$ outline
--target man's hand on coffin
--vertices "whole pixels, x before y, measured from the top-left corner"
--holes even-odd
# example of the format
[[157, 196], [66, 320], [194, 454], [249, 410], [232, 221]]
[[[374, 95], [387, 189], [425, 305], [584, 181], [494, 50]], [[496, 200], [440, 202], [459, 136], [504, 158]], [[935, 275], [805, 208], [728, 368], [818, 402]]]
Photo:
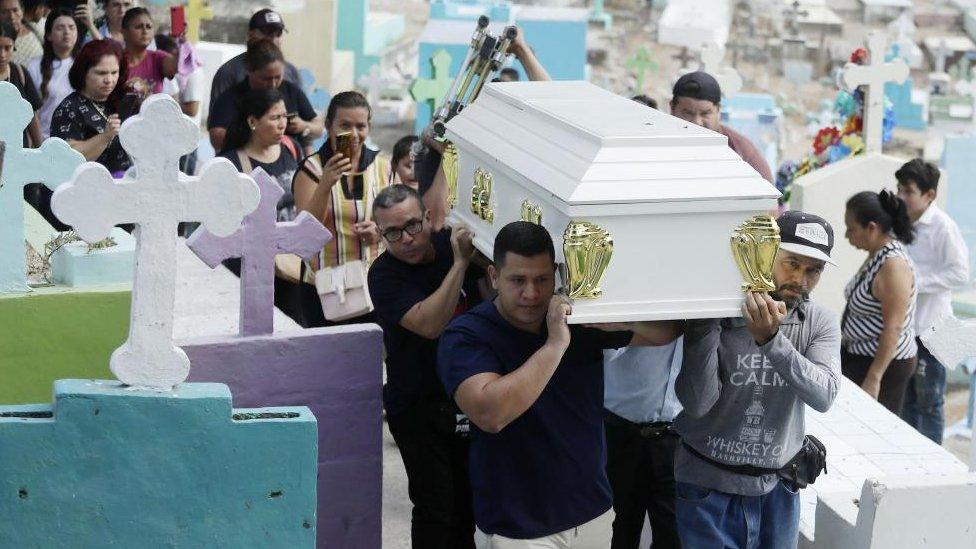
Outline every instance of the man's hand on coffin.
[[554, 294], [550, 301], [546, 319], [548, 335], [547, 344], [552, 344], [562, 351], [568, 348], [571, 339], [567, 318], [572, 312], [572, 308], [568, 299], [564, 295]]
[[330, 188], [336, 184], [344, 173], [350, 173], [353, 171], [351, 161], [341, 153], [337, 153], [327, 161], [322, 171], [322, 176], [319, 182]]
[[742, 307], [742, 313], [749, 331], [758, 345], [763, 345], [769, 342], [778, 332], [780, 323], [787, 313], [787, 309], [784, 302], [774, 300], [766, 292], [747, 292]]
[[372, 245], [378, 243], [381, 236], [379, 229], [375, 222], [371, 220], [360, 222], [358, 222], [353, 225], [353, 232], [359, 237], [361, 241], [369, 245]]
[[473, 234], [469, 227], [462, 225], [458, 225], [452, 228], [451, 243], [455, 263], [462, 263], [466, 265], [470, 262], [476, 250], [473, 244]]
[[435, 150], [437, 153], [442, 155], [447, 147], [447, 141], [443, 140], [437, 140], [433, 130], [433, 126], [430, 125], [425, 128], [421, 134], [421, 141], [425, 147]]

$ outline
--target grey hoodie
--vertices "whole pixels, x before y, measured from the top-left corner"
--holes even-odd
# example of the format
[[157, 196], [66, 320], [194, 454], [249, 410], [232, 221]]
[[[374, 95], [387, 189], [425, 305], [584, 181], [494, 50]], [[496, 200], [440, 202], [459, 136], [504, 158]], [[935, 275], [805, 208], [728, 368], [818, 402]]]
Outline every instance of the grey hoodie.
[[[840, 373], [840, 332], [837, 317], [820, 306], [807, 301], [787, 313], [775, 337], [763, 346], [757, 345], [742, 318], [714, 319], [689, 321], [684, 336], [684, 362], [674, 388], [684, 409], [675, 420], [675, 427], [685, 443], [714, 460], [734, 465], [751, 465], [764, 468], [780, 468], [800, 450], [805, 434], [804, 403], [821, 412], [830, 408], [838, 390]], [[675, 460], [675, 480], [723, 492], [751, 496], [762, 495], [773, 489], [778, 481], [776, 475], [752, 476], [732, 473], [704, 461], [679, 446]]]

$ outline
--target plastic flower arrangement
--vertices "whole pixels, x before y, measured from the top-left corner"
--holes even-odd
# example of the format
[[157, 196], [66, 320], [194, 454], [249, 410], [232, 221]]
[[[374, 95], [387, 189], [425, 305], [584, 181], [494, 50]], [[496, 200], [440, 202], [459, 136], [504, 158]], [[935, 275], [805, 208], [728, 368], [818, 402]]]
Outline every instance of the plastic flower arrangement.
[[[821, 167], [864, 153], [863, 125], [864, 93], [860, 87], [851, 92], [840, 90], [836, 95], [833, 105], [834, 110], [844, 122], [838, 127], [832, 126], [824, 127], [817, 132], [812, 143], [812, 152], [798, 162], [785, 161], [777, 171], [775, 185], [782, 194], [781, 203], [789, 202], [791, 186], [796, 179]], [[892, 103], [885, 96], [884, 109], [884, 119], [882, 131], [882, 142], [886, 143], [891, 140], [896, 121]], [[859, 48], [851, 54], [851, 63], [864, 64], [868, 63], [869, 53], [863, 48]]]

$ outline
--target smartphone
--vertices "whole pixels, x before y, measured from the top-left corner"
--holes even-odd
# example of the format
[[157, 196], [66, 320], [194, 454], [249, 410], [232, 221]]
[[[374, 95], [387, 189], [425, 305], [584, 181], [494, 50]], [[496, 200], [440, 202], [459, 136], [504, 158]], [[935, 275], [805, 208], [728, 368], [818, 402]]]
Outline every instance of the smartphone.
[[341, 153], [348, 159], [352, 159], [354, 154], [353, 143], [353, 132], [345, 132], [343, 133], [336, 134], [336, 152]]
[[170, 8], [171, 30], [171, 36], [178, 37], [184, 34], [186, 30], [186, 23], [185, 10], [184, 6], [180, 5], [178, 6], [173, 6]]
[[122, 98], [119, 104], [118, 114], [121, 121], [124, 121], [137, 112], [140, 101], [140, 96], [135, 93], [126, 93]]

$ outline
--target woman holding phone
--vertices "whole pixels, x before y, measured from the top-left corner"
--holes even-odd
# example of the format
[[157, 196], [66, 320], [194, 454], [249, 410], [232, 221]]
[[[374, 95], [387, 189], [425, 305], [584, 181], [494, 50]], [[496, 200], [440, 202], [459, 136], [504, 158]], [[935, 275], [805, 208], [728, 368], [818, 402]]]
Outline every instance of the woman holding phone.
[[120, 177], [131, 165], [131, 161], [119, 142], [118, 135], [121, 123], [118, 113], [126, 71], [121, 47], [111, 40], [96, 40], [86, 44], [78, 53], [68, 73], [68, 79], [74, 91], [67, 96], [53, 112], [51, 126], [51, 136], [64, 139], [87, 159], [102, 164], [116, 177]]
[[322, 119], [315, 111], [303, 90], [295, 84], [284, 80], [285, 63], [281, 50], [268, 38], [249, 43], [244, 59], [247, 76], [242, 82], [224, 92], [216, 101], [208, 117], [208, 130], [212, 146], [219, 153], [226, 149], [225, 140], [228, 128], [241, 117], [240, 108], [241, 99], [249, 90], [278, 89], [282, 94], [286, 107], [286, 113], [293, 114], [287, 118], [286, 134], [297, 140], [301, 141], [306, 138], [317, 138], [324, 133], [324, 124]]
[[[293, 187], [296, 205], [299, 211], [307, 211], [318, 218], [336, 237], [326, 245], [317, 261], [311, 262], [312, 270], [332, 268], [348, 263], [361, 262], [367, 266], [381, 253], [380, 235], [370, 215], [370, 209], [376, 195], [389, 184], [390, 164], [376, 152], [365, 147], [365, 142], [369, 135], [371, 114], [370, 105], [363, 95], [354, 91], [346, 91], [335, 95], [329, 104], [325, 120], [328, 130], [328, 139], [316, 153], [308, 157], [295, 177]], [[305, 327], [327, 325], [314, 285], [314, 274], [306, 272], [302, 301]], [[368, 316], [348, 320], [343, 322], [362, 322], [368, 320]]]

